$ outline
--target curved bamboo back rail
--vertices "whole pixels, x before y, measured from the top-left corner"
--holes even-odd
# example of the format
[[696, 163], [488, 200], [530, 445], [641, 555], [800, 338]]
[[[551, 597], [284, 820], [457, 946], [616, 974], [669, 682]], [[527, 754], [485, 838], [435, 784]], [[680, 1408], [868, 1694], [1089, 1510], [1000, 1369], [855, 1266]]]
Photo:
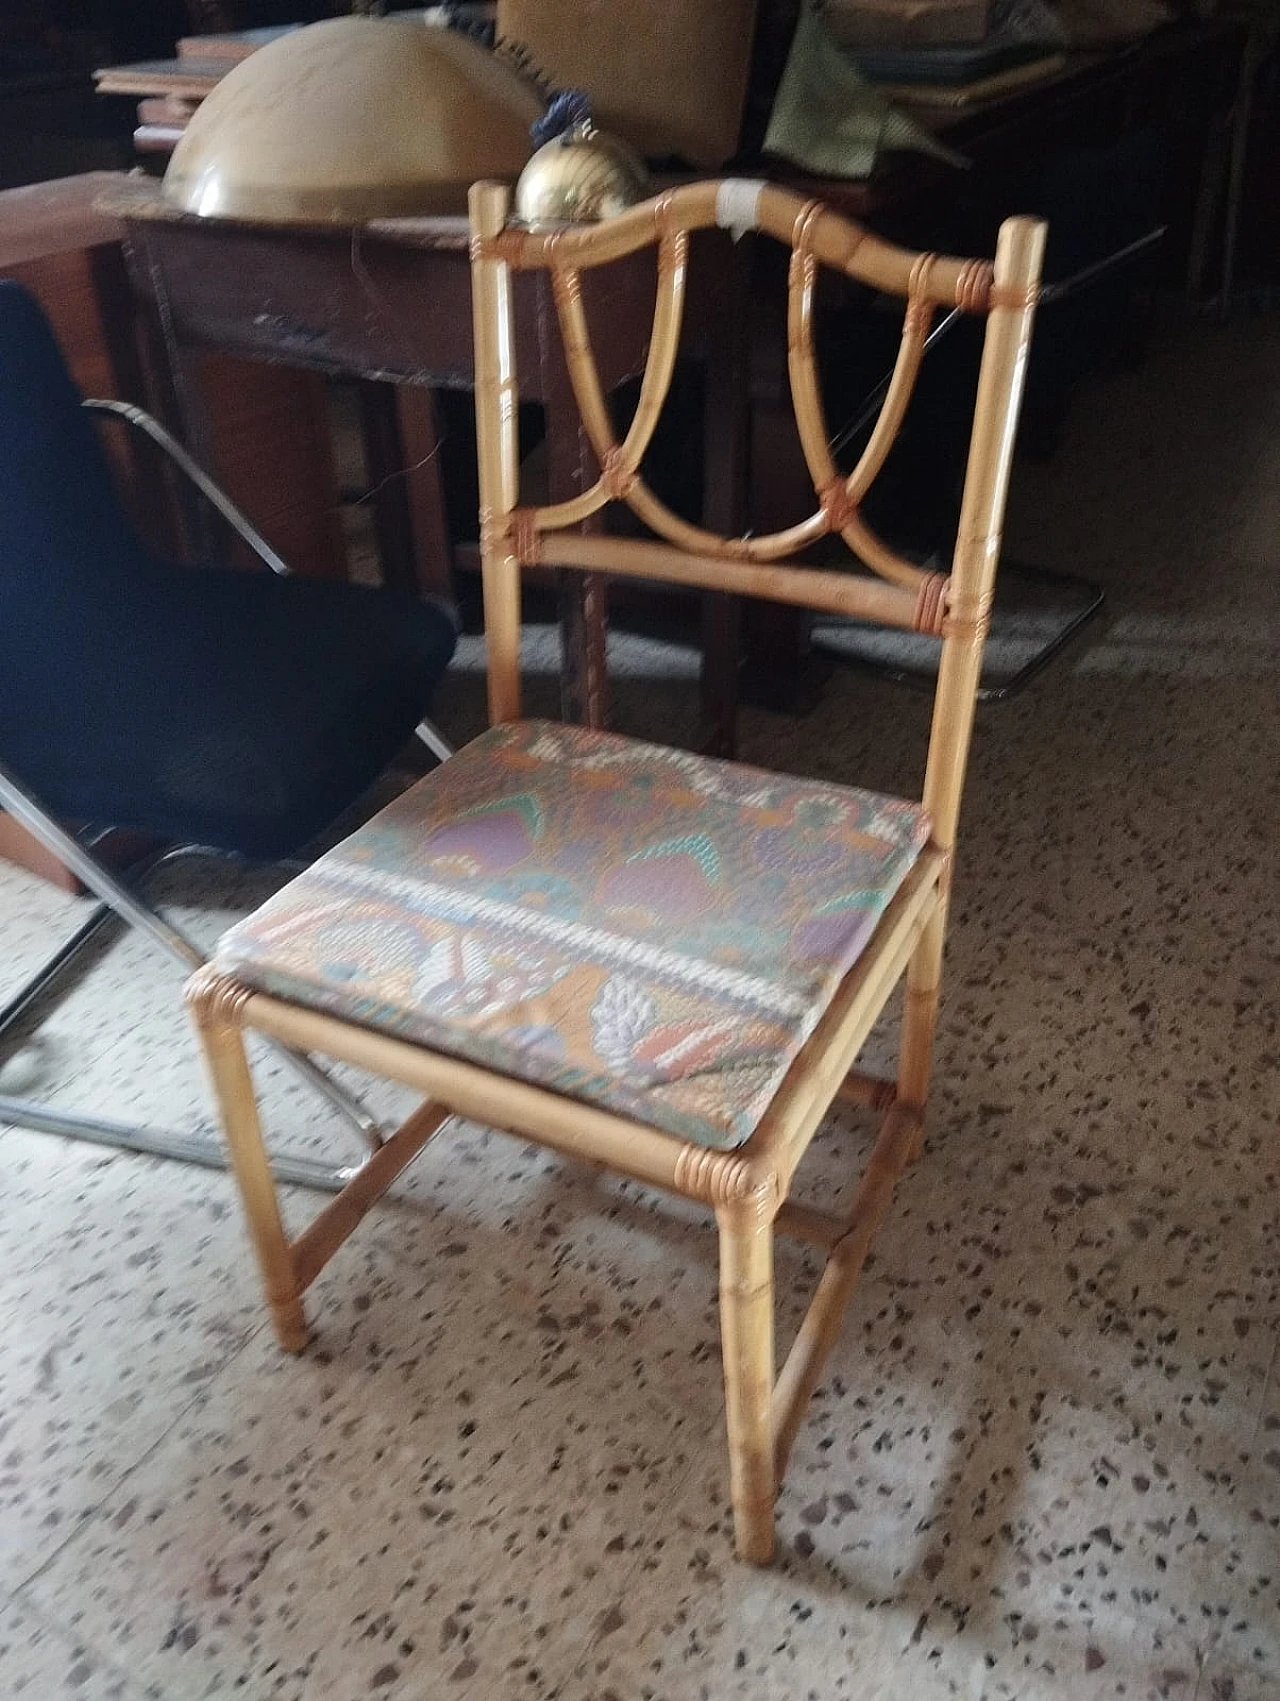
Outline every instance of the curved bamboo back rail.
[[[478, 431], [491, 716], [497, 721], [518, 716], [519, 571], [537, 562], [702, 585], [849, 615], [940, 637], [965, 653], [943, 664], [925, 799], [934, 812], [936, 841], [950, 845], [964, 764], [972, 707], [989, 613], [1012, 446], [1044, 241], [1042, 224], [1015, 218], [1002, 227], [995, 263], [914, 253], [884, 242], [826, 208], [769, 183], [730, 179], [675, 188], [600, 225], [526, 231], [509, 223], [511, 192], [500, 184], [478, 184], [471, 193]], [[640, 469], [670, 387], [680, 339], [691, 233], [712, 227], [764, 232], [789, 246], [788, 364], [795, 419], [818, 504], [814, 512], [794, 526], [764, 535], [729, 537], [681, 519], [650, 489]], [[897, 554], [867, 525], [860, 507], [898, 434], [917, 379], [933, 314], [940, 305], [988, 317], [960, 533], [950, 576], [927, 571]], [[568, 369], [584, 429], [601, 470], [594, 484], [572, 500], [534, 507], [518, 506], [517, 390], [510, 299], [512, 269], [549, 271]], [[858, 462], [846, 476], [835, 466], [819, 386], [814, 345], [814, 295], [822, 265], [905, 302], [901, 343], [882, 407]], [[581, 272], [653, 245], [657, 248], [657, 292], [653, 327], [637, 410], [619, 442], [603, 390], [582, 300]], [[615, 500], [625, 503], [660, 540], [643, 542], [569, 532]], [[806, 568], [793, 557], [832, 533], [838, 534], [871, 576]]]

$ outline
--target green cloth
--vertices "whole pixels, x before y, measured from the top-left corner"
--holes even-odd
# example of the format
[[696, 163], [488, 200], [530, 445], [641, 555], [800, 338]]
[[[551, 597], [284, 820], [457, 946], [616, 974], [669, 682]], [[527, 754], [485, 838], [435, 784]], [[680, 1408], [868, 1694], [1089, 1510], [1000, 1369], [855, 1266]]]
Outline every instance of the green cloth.
[[869, 177], [882, 151], [910, 148], [960, 167], [968, 163], [890, 102], [860, 75], [807, 2], [802, 8], [784, 75], [775, 101], [764, 144], [766, 151], [818, 175], [857, 179]]

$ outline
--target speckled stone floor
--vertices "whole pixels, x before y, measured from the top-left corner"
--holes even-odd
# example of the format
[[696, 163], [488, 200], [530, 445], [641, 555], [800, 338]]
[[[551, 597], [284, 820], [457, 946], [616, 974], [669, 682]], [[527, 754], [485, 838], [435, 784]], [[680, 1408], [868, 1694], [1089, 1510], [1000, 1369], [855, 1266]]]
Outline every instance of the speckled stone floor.
[[[1101, 378], [1080, 401], [1065, 451], [1049, 466], [1020, 468], [1011, 538], [1024, 556], [1089, 571], [1109, 587], [1107, 617], [1020, 701], [982, 711], [975, 748], [929, 1150], [904, 1184], [800, 1440], [779, 1507], [779, 1563], [755, 1572], [732, 1561], [721, 1428], [713, 1236], [695, 1214], [469, 1127], [426, 1155], [325, 1275], [312, 1298], [317, 1339], [303, 1359], [282, 1358], [264, 1327], [232, 1189], [223, 1177], [5, 1131], [0, 1220], [0, 1695], [36, 1698], [554, 1701], [997, 1701], [1274, 1701], [1280, 1694], [1280, 1226], [1277, 1221], [1277, 1062], [1280, 450], [1280, 333], [1264, 321], [1171, 331], [1141, 374]], [[173, 1126], [207, 1115], [171, 972], [142, 948], [122, 943], [0, 1081]], [[805, 720], [747, 715], [746, 756], [899, 789], [915, 783], [926, 707], [919, 697], [847, 671]], [[4, 973], [15, 980], [75, 905], [9, 869], [0, 873]], [[677, 732], [692, 708], [687, 667], [643, 675], [621, 691], [619, 717], [631, 730]], [[339, 1151], [339, 1134], [287, 1078], [268, 1068], [269, 1126], [294, 1144]], [[826, 1130], [807, 1168], [814, 1193], [845, 1187], [868, 1131], [853, 1114]], [[209, 938], [250, 892], [174, 885], [174, 899]], [[809, 1262], [787, 1246], [779, 1256], [783, 1333], [794, 1326]], [[476, 679], [458, 671], [439, 718], [461, 736], [478, 714]]]

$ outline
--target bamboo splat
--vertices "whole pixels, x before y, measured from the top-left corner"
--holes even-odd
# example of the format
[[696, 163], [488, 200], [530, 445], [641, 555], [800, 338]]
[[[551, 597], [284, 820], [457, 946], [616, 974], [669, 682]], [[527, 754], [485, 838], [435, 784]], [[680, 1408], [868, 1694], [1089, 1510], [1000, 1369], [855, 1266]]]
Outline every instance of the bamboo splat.
[[577, 270], [557, 266], [552, 269], [552, 288], [569, 375], [583, 423], [602, 470], [595, 484], [578, 498], [536, 509], [534, 523], [539, 531], [579, 524], [612, 500], [623, 498], [650, 445], [669, 391], [679, 348], [687, 274], [688, 233], [680, 230], [660, 241], [654, 321], [636, 410], [623, 442], [619, 446], [600, 380], [582, 302], [580, 279]]
[[[920, 371], [933, 313], [932, 307], [913, 296], [908, 301], [904, 315], [903, 330], [888, 387], [871, 434], [857, 463], [844, 482], [847, 496], [855, 505], [861, 502], [881, 470], [900, 429]], [[820, 398], [814, 397], [821, 408]]]
[[622, 465], [629, 471], [636, 471], [647, 452], [669, 392], [679, 350], [687, 276], [689, 236], [684, 230], [663, 238], [659, 245], [654, 323], [636, 410], [620, 450]]
[[788, 367], [794, 415], [804, 455], [821, 507], [824, 530], [838, 532], [852, 553], [883, 578], [917, 593], [930, 575], [891, 550], [862, 519], [857, 506], [887, 455], [897, 433], [919, 369], [928, 321], [908, 303], [903, 335], [889, 389], [873, 435], [851, 476], [842, 479], [831, 453], [826, 418], [819, 391], [813, 341], [813, 297], [818, 265], [809, 243], [813, 214], [806, 211], [799, 223], [788, 272]]
[[578, 524], [613, 500], [623, 500], [657, 535], [692, 554], [767, 562], [799, 552], [830, 530], [821, 511], [796, 526], [755, 538], [730, 538], [685, 521], [657, 497], [638, 471], [667, 395], [678, 352], [687, 263], [687, 233], [666, 240], [666, 264], [660, 261], [654, 326], [637, 409], [623, 444], [618, 444], [600, 380], [585, 314], [578, 271], [556, 264], [552, 271], [552, 286], [570, 380], [585, 432], [602, 471], [595, 484], [578, 498], [533, 509], [533, 525], [541, 534]]
[[[683, 519], [662, 502], [639, 473], [669, 389], [678, 349], [687, 267], [688, 232], [684, 230], [661, 237], [654, 325], [637, 409], [623, 443], [618, 443], [600, 379], [582, 300], [580, 271], [556, 258], [551, 259], [553, 292], [569, 376], [586, 433], [601, 469], [595, 484], [576, 498], [532, 510], [534, 529], [545, 534], [582, 523], [613, 500], [622, 500], [661, 538], [692, 555], [757, 563], [783, 562], [835, 530], [855, 557], [886, 581], [919, 595], [931, 575], [891, 550], [865, 523], [857, 507], [883, 465], [900, 428], [920, 368], [932, 309], [924, 293], [936, 262], [932, 255], [913, 260], [903, 334], [886, 396], [870, 438], [850, 476], [842, 478], [831, 455], [813, 351], [812, 310], [817, 261], [811, 249], [811, 229], [818, 215], [812, 205], [802, 209], [793, 237], [788, 314], [788, 364], [797, 427], [820, 507], [797, 525], [756, 537], [726, 537]], [[910, 619], [889, 622], [912, 629], [920, 624], [914, 602]], [[724, 585], [720, 588], [752, 592], [751, 585]], [[805, 602], [800, 593], [780, 600]], [[862, 614], [842, 607], [837, 612]]]

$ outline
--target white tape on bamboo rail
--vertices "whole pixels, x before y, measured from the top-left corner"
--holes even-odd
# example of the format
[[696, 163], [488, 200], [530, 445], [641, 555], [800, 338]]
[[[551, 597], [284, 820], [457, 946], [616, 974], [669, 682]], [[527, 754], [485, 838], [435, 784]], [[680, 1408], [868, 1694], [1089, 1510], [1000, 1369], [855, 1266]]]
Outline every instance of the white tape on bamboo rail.
[[715, 213], [717, 227], [730, 231], [735, 241], [757, 227], [760, 197], [765, 187], [764, 180], [724, 179], [717, 187]]

